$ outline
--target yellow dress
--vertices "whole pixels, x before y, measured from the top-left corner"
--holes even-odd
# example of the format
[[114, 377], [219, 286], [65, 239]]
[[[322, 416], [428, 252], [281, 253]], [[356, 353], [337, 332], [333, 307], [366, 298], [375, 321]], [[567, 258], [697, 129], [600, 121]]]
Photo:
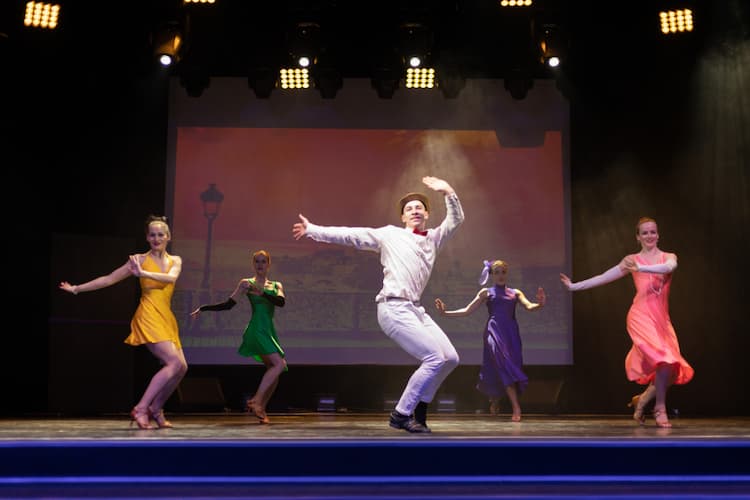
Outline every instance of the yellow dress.
[[[171, 301], [174, 290], [174, 283], [166, 283], [143, 277], [139, 277], [141, 295], [139, 305], [131, 321], [131, 332], [124, 342], [135, 346], [150, 343], [154, 343], [166, 341], [172, 341], [176, 347], [181, 348], [178, 331], [178, 325], [175, 317], [171, 309]], [[163, 272], [149, 253], [142, 264], [142, 269], [147, 271], [161, 273]], [[167, 254], [168, 267], [166, 273], [170, 270], [173, 264], [172, 258]]]

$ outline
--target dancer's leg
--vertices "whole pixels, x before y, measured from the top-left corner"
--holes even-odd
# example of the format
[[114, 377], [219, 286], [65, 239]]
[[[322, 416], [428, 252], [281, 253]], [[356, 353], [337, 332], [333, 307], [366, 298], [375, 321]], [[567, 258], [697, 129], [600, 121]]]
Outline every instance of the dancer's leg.
[[655, 400], [654, 414], [657, 426], [662, 427], [671, 427], [668, 417], [666, 406], [666, 393], [674, 378], [674, 371], [672, 366], [667, 364], [659, 364], [656, 369], [655, 384]]
[[515, 383], [510, 385], [506, 386], [506, 392], [511, 403], [512, 407], [512, 421], [517, 422], [521, 420], [521, 410], [518, 398], [518, 393], [517, 388]]
[[396, 407], [396, 411], [402, 415], [411, 415], [420, 401], [430, 402], [436, 390], [435, 380], [441, 382], [458, 363], [458, 356], [453, 348], [446, 356], [442, 345], [434, 331], [426, 333], [433, 328], [425, 327], [425, 317], [429, 319], [423, 309], [408, 302], [391, 302], [378, 304], [378, 321], [385, 334], [397, 343], [402, 349], [415, 358], [421, 361], [419, 368], [412, 374]]
[[162, 368], [153, 376], [147, 388], [136, 407], [139, 408], [146, 408], [150, 407], [156, 411], [161, 410], [164, 404], [187, 372], [188, 366], [183, 353], [181, 349], [177, 348], [173, 342], [169, 341], [146, 344], [151, 353], [160, 360], [163, 364]]
[[633, 419], [642, 425], [645, 423], [645, 416], [644, 414], [646, 405], [655, 397], [656, 391], [654, 383], [652, 381], [643, 392], [633, 397], [628, 405], [630, 407], [634, 407]]
[[278, 383], [278, 379], [280, 375], [284, 370], [286, 366], [286, 361], [277, 353], [260, 355], [266, 367], [264, 374], [253, 398], [254, 401], [264, 409], [268, 401], [272, 395]]
[[248, 410], [256, 415], [261, 423], [270, 423], [265, 410], [266, 406], [277, 386], [279, 377], [286, 367], [286, 361], [277, 353], [271, 353], [273, 354], [261, 355], [263, 362], [266, 367], [264, 374], [254, 396], [248, 402]]

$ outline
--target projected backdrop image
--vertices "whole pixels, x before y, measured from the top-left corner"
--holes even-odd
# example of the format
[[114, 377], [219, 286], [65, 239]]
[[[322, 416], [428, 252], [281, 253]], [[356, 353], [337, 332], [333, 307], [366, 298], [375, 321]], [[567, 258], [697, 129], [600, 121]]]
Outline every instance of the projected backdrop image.
[[[441, 318], [432, 305], [438, 296], [452, 308], [464, 307], [481, 287], [477, 282], [484, 259], [503, 259], [510, 263], [509, 286], [522, 289], [532, 301], [539, 285], [546, 288], [548, 305], [534, 314], [518, 308], [526, 364], [571, 364], [570, 296], [561, 292], [557, 276], [568, 264], [568, 223], [565, 119], [556, 128], [547, 124], [567, 115], [561, 97], [554, 113], [543, 111], [533, 140], [520, 141], [510, 124], [529, 119], [533, 109], [495, 116], [486, 90], [469, 91], [454, 116], [435, 117], [430, 124], [430, 100], [423, 99], [423, 109], [401, 110], [387, 127], [387, 116], [372, 128], [372, 117], [389, 113], [372, 93], [338, 97], [314, 127], [293, 113], [300, 102], [279, 100], [258, 101], [241, 92], [241, 102], [228, 103], [232, 81], [227, 81], [228, 89], [214, 93], [215, 104], [195, 109], [192, 101], [176, 96], [172, 132], [174, 154], [170, 197], [173, 232], [172, 252], [183, 257], [183, 269], [173, 301], [186, 354], [191, 363], [238, 364], [252, 362], [235, 353], [252, 312], [246, 300], [230, 311], [203, 313], [198, 320], [191, 320], [188, 313], [199, 304], [226, 300], [240, 279], [253, 276], [251, 252], [263, 248], [273, 256], [269, 278], [283, 282], [287, 298], [286, 306], [276, 310], [276, 325], [290, 364], [411, 364], [415, 362], [379, 330], [374, 299], [382, 284], [382, 270], [377, 253], [292, 238], [291, 228], [300, 213], [320, 225], [371, 227], [401, 225], [397, 201], [406, 191], [424, 191], [432, 203], [428, 227], [439, 225], [446, 213], [443, 197], [420, 183], [425, 174], [444, 178], [456, 189], [467, 219], [440, 252], [422, 303], [454, 342], [464, 364], [481, 364], [482, 333], [488, 314], [484, 306], [467, 318]], [[213, 185], [224, 197], [210, 231], [200, 194]], [[232, 124], [223, 111], [228, 105], [244, 111]], [[469, 112], [480, 127], [470, 128]], [[549, 100], [557, 101], [553, 88]]]

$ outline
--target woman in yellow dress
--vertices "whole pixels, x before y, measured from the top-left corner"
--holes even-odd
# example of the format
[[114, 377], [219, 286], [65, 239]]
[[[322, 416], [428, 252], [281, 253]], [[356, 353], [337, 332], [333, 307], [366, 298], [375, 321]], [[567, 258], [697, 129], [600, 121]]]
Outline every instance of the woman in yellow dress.
[[132, 275], [139, 278], [141, 293], [140, 303], [131, 321], [131, 332], [124, 342], [134, 346], [145, 345], [154, 356], [164, 365], [152, 378], [140, 400], [130, 412], [131, 419], [142, 429], [153, 429], [150, 420], [154, 420], [159, 428], [172, 426], [163, 414], [163, 406], [187, 372], [187, 364], [179, 338], [177, 321], [171, 309], [171, 302], [175, 283], [180, 275], [182, 262], [180, 257], [168, 254], [166, 248], [172, 236], [165, 217], [151, 216], [146, 220], [146, 238], [150, 246], [149, 251], [141, 254], [130, 255], [128, 261], [108, 275], [77, 285], [63, 281], [59, 286], [62, 290], [75, 294], [97, 290], [113, 285]]

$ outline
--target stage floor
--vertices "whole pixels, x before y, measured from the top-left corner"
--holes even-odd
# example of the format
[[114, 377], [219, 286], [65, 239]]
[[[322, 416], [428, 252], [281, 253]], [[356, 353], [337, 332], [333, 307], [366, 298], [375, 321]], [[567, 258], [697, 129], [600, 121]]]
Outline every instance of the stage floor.
[[271, 425], [262, 425], [247, 414], [167, 414], [175, 428], [143, 431], [129, 426], [128, 415], [107, 415], [94, 418], [33, 417], [0, 419], [0, 498], [69, 500], [81, 498], [154, 499], [347, 499], [408, 500], [515, 498], [544, 500], [561, 499], [750, 499], [750, 418], [675, 418], [671, 429], [656, 428], [652, 419], [641, 427], [627, 415], [526, 415], [521, 423], [512, 423], [507, 415], [495, 417], [484, 414], [439, 414], [428, 417], [433, 433], [416, 435], [388, 427], [388, 412], [367, 414], [335, 413], [270, 414]]
[[415, 435], [388, 427], [388, 414], [320, 413], [270, 414], [271, 425], [260, 425], [255, 418], [243, 413], [192, 414], [168, 413], [168, 417], [176, 427], [169, 429], [141, 430], [129, 425], [129, 415], [108, 415], [92, 418], [73, 418], [43, 417], [3, 419], [0, 426], [0, 441], [15, 440], [117, 440], [124, 439], [175, 440], [369, 440], [414, 439], [480, 440], [535, 440], [544, 439], [583, 440], [627, 440], [635, 438], [735, 440], [750, 442], [750, 417], [704, 418], [672, 418], [673, 428], [657, 428], [651, 418], [642, 427], [626, 415], [524, 415], [522, 423], [511, 422], [508, 415], [497, 416], [466, 414], [436, 414], [428, 416], [428, 422], [433, 432], [427, 435]]

